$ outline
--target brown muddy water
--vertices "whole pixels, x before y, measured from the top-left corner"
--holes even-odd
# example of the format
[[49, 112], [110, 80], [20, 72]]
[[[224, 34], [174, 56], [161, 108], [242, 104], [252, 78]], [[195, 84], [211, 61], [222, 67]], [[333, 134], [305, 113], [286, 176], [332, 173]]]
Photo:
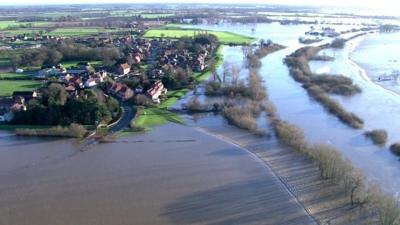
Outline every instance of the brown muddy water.
[[78, 147], [70, 140], [18, 138], [9, 133], [0, 132], [0, 224], [37, 225], [85, 225], [94, 224], [98, 225], [157, 224], [313, 224], [313, 221], [266, 164], [254, 155], [239, 147], [195, 128], [170, 124], [155, 129], [148, 133], [122, 138], [116, 143], [97, 145], [84, 152], [77, 151]]

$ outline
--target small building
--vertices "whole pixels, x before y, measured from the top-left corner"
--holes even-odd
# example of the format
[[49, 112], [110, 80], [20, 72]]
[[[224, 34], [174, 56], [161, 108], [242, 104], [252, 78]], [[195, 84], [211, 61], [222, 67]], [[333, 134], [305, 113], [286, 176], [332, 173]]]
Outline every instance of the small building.
[[124, 84], [122, 88], [117, 95], [117, 97], [121, 99], [122, 101], [126, 101], [130, 99], [134, 96], [134, 91], [125, 85]]
[[95, 79], [94, 78], [90, 78], [87, 80], [86, 81], [84, 85], [86, 88], [90, 88], [96, 86], [97, 84]]
[[167, 89], [165, 88], [160, 80], [157, 80], [152, 86], [147, 92], [147, 93], [154, 103], [160, 103], [160, 96], [165, 95], [167, 93]]
[[12, 97], [13, 95], [13, 99], [15, 103], [17, 101], [22, 103], [25, 102], [26, 102], [34, 98], [38, 97], [38, 93], [35, 91], [14, 91]]
[[127, 63], [123, 63], [125, 64], [120, 64], [117, 68], [117, 72], [122, 75], [125, 75], [129, 73], [131, 68], [129, 64]]
[[121, 83], [115, 82], [111, 87], [109, 91], [109, 93], [115, 96], [121, 100], [124, 101], [126, 101], [130, 99], [134, 96], [134, 91], [127, 86], [127, 85]]

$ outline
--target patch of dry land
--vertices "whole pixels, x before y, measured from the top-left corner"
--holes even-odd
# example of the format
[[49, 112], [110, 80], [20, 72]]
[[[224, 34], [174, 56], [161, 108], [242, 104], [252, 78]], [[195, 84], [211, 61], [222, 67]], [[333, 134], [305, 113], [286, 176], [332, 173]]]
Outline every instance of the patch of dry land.
[[123, 138], [114, 143], [95, 145], [83, 152], [78, 151], [79, 147], [70, 140], [26, 138], [15, 137], [9, 133], [0, 133], [0, 224], [37, 225], [49, 224], [56, 225], [116, 225], [139, 224], [143, 225], [174, 224], [315, 224], [303, 207], [293, 196], [265, 163], [251, 153], [237, 146], [195, 128], [172, 124], [167, 124], [146, 133]]

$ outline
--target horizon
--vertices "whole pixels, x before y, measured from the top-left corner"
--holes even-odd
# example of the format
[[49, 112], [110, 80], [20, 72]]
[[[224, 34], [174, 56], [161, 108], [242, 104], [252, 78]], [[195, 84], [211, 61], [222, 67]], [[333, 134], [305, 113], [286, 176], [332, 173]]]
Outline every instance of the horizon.
[[156, 0], [151, 1], [139, 0], [119, 0], [116, 2], [109, 0], [68, 0], [70, 1], [63, 0], [55, 2], [51, 0], [15, 0], [11, 2], [0, 2], [0, 6], [13, 6], [17, 7], [32, 6], [60, 6], [67, 5], [65, 6], [78, 5], [105, 5], [128, 4], [136, 5], [143, 4], [199, 4], [218, 5], [222, 4], [241, 5], [272, 5], [289, 6], [312, 7], [335, 12], [352, 12], [361, 13], [367, 15], [377, 15], [400, 16], [400, 13], [395, 8], [391, 7], [391, 0], [383, 0], [379, 1], [370, 0], [366, 1], [358, 0], [349, 1], [345, 0], [327, 0], [323, 2], [316, 0], [308, 0], [310, 1], [300, 3], [295, 0], [280, 0], [279, 2], [272, 0], [259, 0], [237, 1], [233, 2], [226, 0], [217, 0], [213, 1], [203, 0], [190, 0], [183, 3], [178, 0], [168, 0], [164, 1]]

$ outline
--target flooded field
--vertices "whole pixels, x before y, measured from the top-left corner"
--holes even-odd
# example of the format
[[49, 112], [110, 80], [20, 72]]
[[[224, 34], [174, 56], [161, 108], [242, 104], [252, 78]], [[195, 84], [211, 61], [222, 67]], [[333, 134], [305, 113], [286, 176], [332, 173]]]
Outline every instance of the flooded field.
[[143, 224], [233, 224], [288, 224], [314, 224], [313, 220], [280, 181], [264, 163], [251, 153], [235, 145], [191, 127], [170, 124], [156, 129], [148, 133], [120, 139], [117, 143], [98, 145], [84, 152], [78, 151], [72, 140], [67, 140], [16, 138], [8, 133], [1, 133], [0, 146], [0, 225], [16, 224], [20, 225], [45, 224], [75, 225], [98, 224], [110, 225]]
[[[79, 145], [71, 140], [20, 138], [6, 132], [0, 132], [0, 224], [52, 224], [57, 225], [104, 224], [233, 224], [314, 224], [314, 219], [309, 216], [309, 211], [334, 219], [335, 215], [328, 213], [313, 205], [315, 196], [307, 196], [310, 186], [302, 182], [303, 189], [294, 190], [310, 207], [300, 204], [279, 176], [287, 178], [287, 183], [297, 183], [299, 176], [312, 183], [319, 173], [312, 168], [304, 168], [300, 158], [294, 158], [277, 143], [276, 139], [256, 139], [231, 127], [219, 116], [187, 116], [189, 127], [170, 124], [156, 128], [148, 133], [122, 138], [115, 143], [96, 145], [83, 152], [79, 151]], [[260, 72], [271, 101], [275, 104], [281, 118], [304, 129], [308, 141], [312, 143], [328, 143], [340, 149], [345, 157], [350, 160], [385, 191], [396, 194], [400, 187], [400, 162], [386, 147], [377, 147], [364, 137], [363, 131], [380, 128], [385, 129], [389, 132], [389, 144], [400, 140], [400, 99], [396, 85], [379, 84], [373, 80], [382, 72], [390, 69], [385, 67], [386, 63], [398, 60], [395, 52], [398, 46], [393, 47], [393, 52], [376, 61], [365, 56], [366, 52], [381, 54], [376, 48], [382, 37], [394, 41], [393, 36], [376, 35], [353, 40], [342, 50], [325, 50], [321, 53], [336, 57], [334, 62], [311, 62], [311, 68], [316, 73], [340, 74], [351, 77], [362, 89], [362, 93], [351, 98], [334, 96], [346, 109], [355, 113], [365, 120], [365, 128], [361, 130], [351, 129], [326, 112], [320, 104], [310, 99], [306, 92], [289, 74], [283, 59], [302, 46], [297, 39], [310, 29], [309, 25], [287, 26], [273, 24], [241, 25], [224, 24], [216, 25], [200, 25], [194, 27], [214, 30], [229, 31], [274, 41], [288, 47], [263, 58]], [[225, 46], [223, 50], [225, 65], [239, 67], [243, 78], [248, 72], [244, 66], [242, 48]], [[265, 118], [258, 121], [258, 126], [269, 132], [268, 124]], [[288, 170], [280, 165], [287, 162], [294, 163], [296, 170]], [[183, 104], [194, 94], [190, 92], [187, 97], [177, 102], [176, 106]], [[196, 95], [203, 101], [207, 101], [200, 88]], [[322, 188], [318, 185], [312, 187], [313, 192]], [[387, 45], [384, 49], [389, 51], [392, 47]], [[367, 39], [369, 44], [359, 44]]]
[[359, 44], [355, 47], [355, 51], [350, 54], [351, 58], [358, 64], [365, 69], [369, 77], [374, 81], [380, 85], [399, 94], [400, 94], [400, 83], [398, 71], [400, 70], [400, 44], [398, 41], [400, 37], [400, 33], [381, 33], [379, 34], [369, 35], [359, 40]]
[[[399, 114], [400, 96], [376, 84], [364, 73], [363, 69], [358, 66], [350, 59], [350, 55], [363, 37], [350, 41], [343, 50], [326, 49], [320, 53], [336, 57], [334, 62], [311, 62], [310, 66], [315, 73], [324, 73], [341, 74], [351, 77], [364, 91], [360, 94], [350, 98], [333, 96], [340, 101], [347, 110], [355, 113], [365, 120], [365, 128], [361, 130], [354, 130], [341, 123], [338, 119], [328, 114], [320, 104], [310, 99], [305, 90], [289, 75], [287, 67], [283, 63], [283, 58], [302, 46], [297, 41], [298, 35], [307, 29], [307, 26], [282, 26], [271, 24], [265, 24], [264, 26], [258, 25], [256, 31], [252, 34], [250, 28], [242, 25], [224, 25], [219, 28], [214, 25], [202, 25], [201, 28], [228, 30], [267, 39], [288, 46], [288, 48], [272, 54], [263, 59], [263, 66], [260, 71], [272, 101], [276, 105], [281, 118], [304, 129], [307, 139], [312, 143], [326, 143], [334, 146], [341, 150], [345, 157], [353, 162], [355, 166], [363, 170], [369, 179], [377, 183], [384, 190], [393, 194], [398, 193], [400, 186], [400, 161], [388, 150], [388, 146], [382, 148], [374, 146], [371, 141], [367, 140], [363, 134], [366, 130], [377, 129], [386, 129], [389, 134], [389, 144], [400, 140], [399, 132], [400, 122]], [[240, 51], [226, 50], [228, 54], [228, 60], [234, 61], [240, 65], [243, 57]], [[294, 32], [286, 32], [292, 30]]]

